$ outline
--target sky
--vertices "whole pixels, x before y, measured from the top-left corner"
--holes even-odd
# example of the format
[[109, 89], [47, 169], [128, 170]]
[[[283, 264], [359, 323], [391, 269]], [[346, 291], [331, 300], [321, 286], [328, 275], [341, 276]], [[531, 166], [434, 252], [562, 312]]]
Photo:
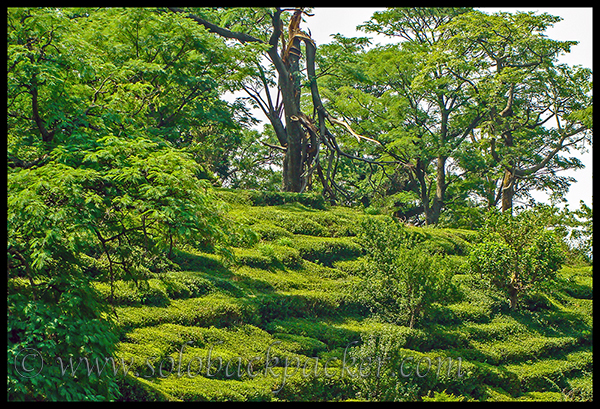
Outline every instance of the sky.
[[[540, 14], [545, 12], [549, 14], [564, 18], [546, 31], [548, 38], [558, 40], [572, 40], [580, 42], [572, 48], [569, 54], [561, 56], [560, 62], [572, 65], [581, 65], [587, 68], [592, 68], [592, 27], [593, 7], [521, 8], [492, 8], [482, 7], [478, 10], [490, 14], [501, 11], [513, 13], [519, 11], [528, 12], [532, 11]], [[338, 33], [347, 37], [360, 36], [373, 38], [372, 42], [376, 44], [388, 43], [395, 40], [356, 30], [356, 26], [368, 21], [374, 12], [385, 8], [353, 7], [317, 7], [313, 9], [314, 16], [306, 17], [301, 27], [310, 29], [311, 36], [318, 45], [329, 43], [332, 39], [331, 35]], [[569, 209], [574, 210], [579, 207], [579, 201], [583, 200], [588, 206], [592, 206], [592, 148], [588, 147], [588, 153], [578, 155], [586, 167], [582, 170], [561, 172], [563, 176], [573, 176], [577, 181], [572, 184], [566, 197]], [[548, 195], [543, 192], [531, 193], [537, 201], [547, 202]]]

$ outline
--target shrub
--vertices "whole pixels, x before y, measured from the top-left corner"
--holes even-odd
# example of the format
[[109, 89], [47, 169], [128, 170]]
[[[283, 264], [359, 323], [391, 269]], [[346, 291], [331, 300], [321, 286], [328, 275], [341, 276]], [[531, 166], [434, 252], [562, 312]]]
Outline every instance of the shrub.
[[425, 396], [422, 398], [424, 402], [462, 402], [468, 399], [461, 395], [457, 396], [453, 394], [448, 394], [445, 390], [440, 392], [434, 391], [432, 396]]
[[351, 260], [338, 260], [333, 263], [333, 267], [340, 270], [352, 275], [359, 275], [365, 267], [364, 266], [365, 259], [361, 257], [355, 259]]
[[314, 236], [326, 236], [326, 229], [321, 225], [305, 215], [300, 215], [289, 213], [277, 212], [272, 214], [271, 221], [276, 225], [294, 234], [298, 234]]
[[521, 389], [525, 391], [556, 389], [556, 385], [561, 389], [568, 387], [567, 378], [568, 374], [576, 374], [592, 368], [593, 362], [593, 355], [591, 351], [576, 351], [567, 354], [560, 358], [555, 358], [539, 360], [532, 363], [514, 364], [506, 365], [506, 368], [518, 375], [520, 382]]
[[[351, 355], [359, 365], [355, 371], [356, 376], [355, 381], [358, 388], [357, 397], [368, 400], [381, 401], [415, 401], [425, 391], [431, 388], [434, 373], [429, 373], [424, 377], [416, 376], [414, 367], [424, 355], [418, 352], [407, 349], [405, 347], [414, 330], [389, 325], [371, 333], [367, 336], [363, 336], [360, 345], [350, 351]], [[407, 366], [412, 366], [411, 370]]]
[[324, 343], [330, 350], [336, 348], [344, 348], [350, 343], [358, 339], [359, 335], [357, 331], [333, 324], [324, 322], [320, 319], [318, 320], [311, 317], [303, 318], [293, 317], [275, 319], [268, 321], [265, 328], [270, 332], [275, 333], [290, 334], [308, 337], [318, 340]]
[[121, 395], [118, 401], [125, 402], [156, 402], [175, 401], [176, 399], [159, 389], [155, 388], [153, 384], [149, 381], [144, 379], [137, 378], [129, 374], [123, 378], [119, 377], [117, 381]]
[[304, 336], [292, 334], [279, 333], [275, 333], [274, 337], [299, 344], [300, 348], [297, 352], [306, 356], [317, 356], [319, 353], [327, 350], [327, 345], [320, 341], [316, 339]]
[[360, 256], [363, 252], [361, 247], [351, 238], [325, 238], [297, 237], [293, 244], [298, 250], [300, 255], [303, 259], [330, 267], [337, 261], [354, 258]]
[[125, 330], [167, 323], [194, 326], [194, 325], [224, 327], [242, 322], [254, 324], [258, 317], [257, 310], [252, 304], [239, 299], [226, 297], [221, 294], [215, 293], [203, 297], [184, 300], [173, 300], [169, 308], [147, 306], [143, 307], [123, 307], [118, 310], [120, 327]]
[[118, 280], [113, 283], [112, 289], [110, 283], [98, 282], [93, 284], [105, 300], [110, 300], [112, 296], [112, 304], [116, 306], [139, 306], [143, 305], [164, 307], [170, 304], [170, 298], [179, 298], [175, 296], [171, 297], [172, 293], [170, 283], [159, 279], [150, 279], [136, 282], [132, 281]]
[[314, 193], [299, 193], [287, 192], [265, 191], [253, 191], [247, 191], [250, 200], [254, 206], [271, 206], [282, 205], [288, 203], [298, 203], [312, 208], [321, 210], [325, 209], [325, 200], [322, 195]]
[[428, 229], [427, 233], [420, 233], [426, 237], [420, 237], [413, 231], [409, 236], [410, 239], [419, 243], [415, 246], [425, 250], [431, 253], [454, 255], [461, 256], [467, 254], [470, 245], [467, 241], [458, 235], [449, 231], [436, 229], [437, 230]]
[[[95, 358], [109, 357], [113, 355], [117, 339], [112, 322], [106, 319], [107, 310], [96, 292], [85, 279], [75, 279], [71, 277], [68, 285], [55, 279], [55, 284], [60, 286], [62, 293], [56, 298], [47, 292], [41, 296], [30, 298], [25, 291], [20, 293], [8, 293], [7, 348], [8, 359], [7, 372], [7, 400], [12, 401], [44, 401], [89, 400], [99, 401], [115, 399], [118, 395], [117, 385], [112, 377], [95, 375], [94, 371], [87, 377], [87, 364], [76, 361], [81, 357], [89, 357], [89, 363], [93, 364]], [[69, 357], [74, 357], [74, 367], [69, 366]], [[56, 359], [61, 357], [61, 363]]]
[[216, 402], [247, 401], [272, 401], [273, 395], [266, 381], [273, 381], [265, 377], [258, 377], [252, 381], [239, 382], [232, 380], [210, 379], [202, 376], [198, 376], [191, 378], [186, 377], [178, 378], [173, 375], [159, 381], [154, 381], [155, 386], [158, 391], [165, 396], [171, 397], [171, 400], [179, 400], [187, 402], [204, 401]]
[[140, 298], [141, 304], [150, 306], [165, 307], [170, 304], [170, 300], [168, 296], [167, 292], [162, 284], [162, 282], [154, 279], [150, 279], [147, 286], [142, 287], [140, 291]]
[[364, 295], [365, 301], [375, 315], [388, 322], [406, 325], [412, 328], [423, 313], [427, 312], [434, 302], [442, 302], [448, 299], [452, 286], [451, 281], [455, 267], [440, 255], [427, 253], [417, 246], [409, 239], [403, 226], [390, 219], [365, 219], [359, 239], [367, 254], [363, 278], [363, 282], [359, 284], [359, 291]]
[[327, 236], [334, 237], [341, 237], [354, 236], [358, 233], [356, 215], [351, 217], [340, 212], [335, 212], [331, 210], [327, 211], [321, 211], [310, 215], [311, 219], [327, 229]]
[[491, 285], [504, 292], [509, 297], [511, 309], [517, 309], [519, 296], [528, 291], [556, 278], [556, 273], [561, 266], [565, 259], [563, 251], [558, 240], [551, 231], [545, 229], [531, 213], [523, 212], [515, 216], [506, 213], [498, 214], [490, 214], [483, 232], [486, 238], [483, 242], [474, 246], [469, 255], [469, 263], [473, 273], [477, 274]]
[[234, 253], [237, 264], [260, 269], [267, 270], [271, 269], [273, 266], [273, 258], [270, 257], [257, 249], [241, 249], [235, 248]]
[[253, 224], [252, 228], [256, 233], [260, 235], [261, 239], [265, 241], [274, 241], [278, 239], [291, 237], [292, 233], [281, 227], [269, 222], [258, 222], [260, 223]]
[[295, 269], [302, 266], [302, 259], [299, 250], [291, 247], [278, 245], [271, 243], [261, 243], [254, 249], [236, 249], [234, 250], [238, 265], [245, 265], [249, 267], [266, 270], [270, 270], [274, 268], [288, 268]]
[[203, 296], [215, 290], [215, 285], [209, 280], [200, 276], [198, 273], [190, 272], [170, 272], [165, 274], [162, 276], [163, 284], [170, 299], [183, 299]]
[[282, 318], [295, 317], [328, 316], [335, 315], [339, 302], [327, 293], [320, 293], [309, 292], [297, 294], [268, 294], [257, 297], [258, 310], [263, 322], [268, 322], [274, 319]]

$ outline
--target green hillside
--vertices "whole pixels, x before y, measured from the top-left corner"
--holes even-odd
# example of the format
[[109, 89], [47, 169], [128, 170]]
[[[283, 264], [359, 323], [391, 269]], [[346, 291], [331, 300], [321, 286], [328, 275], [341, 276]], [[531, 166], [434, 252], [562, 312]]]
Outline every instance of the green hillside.
[[[592, 400], [592, 266], [561, 268], [558, 282], [544, 293], [529, 295], [517, 312], [509, 310], [507, 299], [491, 291], [482, 291], [476, 280], [459, 268], [452, 277], [453, 295], [451, 303], [439, 304], [412, 329], [378, 321], [370, 313], [358, 295], [363, 250], [356, 240], [359, 219], [378, 216], [343, 207], [326, 208], [322, 202], [309, 196], [279, 195], [270, 196], [224, 190], [218, 194], [229, 203], [228, 217], [239, 224], [238, 243], [229, 258], [209, 249], [179, 251], [174, 258], [178, 268], [156, 275], [145, 284], [115, 282], [114, 296], [120, 341], [116, 352], [122, 400], [240, 401], [449, 400]], [[467, 230], [407, 227], [431, 251], [444, 254], [459, 267], [477, 234]], [[98, 282], [95, 287], [108, 298], [111, 285]]]

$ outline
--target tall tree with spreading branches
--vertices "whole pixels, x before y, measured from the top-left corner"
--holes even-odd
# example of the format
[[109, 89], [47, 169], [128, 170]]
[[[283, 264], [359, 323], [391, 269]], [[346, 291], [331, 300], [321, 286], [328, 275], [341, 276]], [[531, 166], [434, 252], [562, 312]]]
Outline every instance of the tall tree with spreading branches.
[[[341, 127], [357, 139], [369, 139], [356, 133], [349, 124], [332, 116], [323, 105], [316, 80], [315, 61], [317, 46], [311, 35], [300, 28], [303, 16], [312, 16], [303, 8], [287, 8], [261, 9], [244, 16], [253, 21], [247, 26], [228, 27], [228, 13], [248, 13], [249, 10], [217, 12], [205, 9], [191, 10], [172, 7], [171, 11], [181, 14], [223, 38], [235, 40], [244, 45], [248, 44], [262, 50], [268, 63], [272, 64], [277, 80], [276, 85], [270, 71], [263, 66], [265, 60], [254, 59], [254, 83], [240, 85], [261, 109], [269, 120], [275, 132], [279, 145], [270, 144], [271, 147], [285, 152], [283, 164], [283, 191], [304, 192], [311, 186], [314, 174], [318, 175], [325, 192], [332, 200], [335, 196], [332, 180], [326, 177], [320, 160], [323, 147], [335, 155], [351, 155], [342, 151], [330, 127], [334, 126]], [[301, 98], [303, 85], [309, 87], [312, 112], [308, 112], [302, 107]], [[304, 85], [302, 79], [302, 49], [304, 49], [304, 61], [307, 77]], [[272, 91], [272, 87], [276, 88], [276, 97]]]

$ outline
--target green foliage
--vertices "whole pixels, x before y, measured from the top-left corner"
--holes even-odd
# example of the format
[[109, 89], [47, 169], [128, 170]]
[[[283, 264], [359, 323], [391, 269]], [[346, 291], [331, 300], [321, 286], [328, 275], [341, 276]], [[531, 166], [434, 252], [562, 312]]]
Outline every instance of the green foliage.
[[[104, 307], [86, 276], [86, 261], [81, 254], [91, 251], [95, 233], [89, 227], [98, 211], [88, 190], [98, 179], [92, 171], [74, 169], [65, 165], [52, 163], [40, 168], [10, 173], [8, 177], [8, 280], [23, 278], [20, 292], [10, 285], [8, 295], [9, 361], [14, 361], [21, 350], [32, 349], [47, 363], [54, 362], [57, 356], [67, 361], [71, 356], [78, 360], [84, 353], [90, 359], [103, 359], [111, 355], [116, 339], [112, 333], [112, 326], [107, 320]], [[44, 375], [28, 379], [13, 371], [9, 371], [8, 394], [10, 400], [108, 400], [117, 396], [116, 384], [108, 378], [90, 376], [81, 378], [61, 375], [56, 366], [40, 368]]]
[[371, 309], [377, 316], [388, 322], [406, 325], [412, 328], [420, 317], [430, 309], [434, 302], [444, 302], [450, 293], [451, 280], [454, 273], [452, 264], [444, 262], [442, 256], [429, 253], [421, 246], [415, 245], [401, 225], [390, 219], [365, 219], [362, 226], [363, 230], [359, 235], [359, 239], [367, 254], [367, 262], [361, 286], [364, 286], [362, 293]]
[[361, 256], [363, 252], [360, 246], [351, 238], [332, 238], [316, 239], [308, 236], [304, 237], [299, 236], [293, 243], [292, 246], [298, 249], [300, 255], [303, 259], [326, 266], [332, 266], [335, 261]]
[[515, 216], [505, 213], [490, 213], [483, 233], [485, 237], [484, 241], [473, 248], [469, 255], [469, 263], [473, 273], [488, 281], [491, 285], [501, 290], [510, 297], [511, 308], [516, 308], [519, 295], [555, 279], [557, 270], [561, 267], [565, 259], [563, 251], [555, 235], [544, 227], [533, 211], [524, 211]]
[[[528, 65], [530, 53], [552, 56], [571, 44], [546, 39], [542, 32], [557, 20], [551, 16], [466, 13], [466, 9], [392, 9], [376, 15], [364, 28], [405, 37], [406, 43], [367, 49], [368, 39], [340, 37], [320, 49], [318, 78], [329, 111], [351, 122], [356, 132], [380, 140], [386, 148], [339, 137], [339, 148], [354, 156], [387, 161], [383, 167], [342, 158], [320, 166], [350, 204], [360, 201], [368, 211], [326, 205], [322, 194], [278, 192], [281, 155], [259, 142], [277, 143], [273, 132], [241, 129], [254, 122], [240, 100], [228, 104], [222, 95], [247, 83], [267, 45], [227, 43], [182, 14], [162, 8], [8, 8], [7, 23], [7, 399], [12, 401], [349, 400], [593, 400], [591, 355], [593, 318], [592, 210], [584, 204], [574, 212], [541, 206], [530, 212], [482, 217], [481, 207], [495, 207], [498, 176], [514, 157], [526, 168], [542, 162], [555, 140], [580, 149], [582, 145], [554, 130], [515, 128], [515, 146], [496, 146], [497, 158], [490, 157], [491, 139], [508, 124], [526, 123], [547, 100], [557, 105], [565, 132], [592, 127], [592, 109], [588, 97], [590, 72], [544, 61], [540, 69], [497, 68], [479, 47], [506, 48], [506, 62]], [[195, 377], [156, 374], [158, 364], [205, 357], [209, 351], [225, 359], [259, 357], [254, 368], [260, 376], [197, 373]], [[194, 8], [196, 15], [268, 41], [271, 27], [270, 8]], [[383, 214], [417, 211], [421, 205], [434, 204], [436, 186], [445, 191], [440, 224], [482, 231], [407, 226]], [[399, 377], [398, 371], [407, 355], [421, 361], [462, 357], [464, 377], [431, 371], [424, 376]], [[546, 186], [560, 194], [570, 182], [553, 174], [556, 170], [581, 166], [576, 160], [556, 156], [546, 163], [548, 172], [524, 174], [522, 188]], [[278, 356], [315, 364], [306, 377], [298, 371], [283, 384], [284, 360], [277, 361], [269, 374], [264, 352], [270, 347]], [[346, 356], [367, 365], [368, 376], [340, 376]], [[516, 88], [512, 119], [498, 116], [513, 84]], [[523, 309], [509, 311], [505, 295], [516, 292]], [[446, 161], [447, 178], [438, 185], [435, 164]], [[261, 72], [261, 78], [274, 85], [272, 73]], [[322, 372], [325, 361], [336, 376]], [[212, 188], [220, 184], [244, 190]], [[570, 265], [562, 268], [564, 250]]]
[[258, 206], [274, 206], [292, 203], [298, 203], [314, 209], [324, 209], [325, 205], [324, 198], [320, 195], [312, 193], [276, 192], [278, 191], [261, 191], [251, 190], [247, 192], [253, 205]]
[[[307, 400], [445, 400], [535, 400], [562, 396], [554, 384], [560, 385], [565, 399], [589, 399], [590, 389], [583, 379], [589, 379], [590, 362], [585, 354], [591, 344], [591, 300], [571, 296], [587, 296], [591, 290], [591, 267], [569, 267], [556, 272], [560, 280], [542, 292], [525, 294], [522, 302], [528, 306], [516, 312], [509, 311], [505, 300], [484, 281], [466, 273], [465, 256], [437, 254], [445, 270], [453, 272], [448, 288], [439, 291], [445, 296], [433, 301], [418, 322], [418, 329], [387, 321], [351, 304], [363, 302], [364, 292], [351, 292], [366, 285], [362, 279], [368, 254], [357, 258], [349, 253], [325, 268], [306, 260], [299, 266], [286, 266], [278, 261], [285, 251], [318, 246], [319, 241], [368, 240], [363, 231], [356, 237], [322, 237], [291, 234], [272, 241], [262, 241], [252, 246], [232, 249], [240, 257], [260, 258], [265, 264], [260, 268], [231, 264], [225, 267], [215, 254], [177, 252], [177, 258], [187, 270], [158, 274], [147, 283], [169, 289], [168, 283], [179, 282], [190, 288], [192, 279], [200, 285], [212, 282], [206, 292], [194, 298], [171, 298], [169, 306], [118, 306], [121, 339], [116, 355], [136, 361], [130, 371], [145, 375], [150, 369], [143, 360], [149, 359], [155, 371], [155, 377], [129, 377], [119, 382], [123, 396], [139, 396], [146, 400]], [[405, 227], [381, 216], [364, 216], [358, 211], [347, 209], [338, 216], [363, 221], [362, 225], [373, 224], [372, 246], [384, 253], [390, 249], [385, 243], [416, 249], [431, 240], [441, 243], [477, 242], [477, 233], [460, 230]], [[192, 378], [185, 374], [186, 364], [196, 357], [205, 358], [212, 344], [212, 355], [228, 359], [259, 357], [254, 368], [260, 374], [252, 379], [242, 365], [242, 377], [208, 376], [201, 371]], [[283, 367], [281, 360], [265, 375], [265, 350], [275, 341], [274, 348], [280, 358], [300, 359], [300, 367], [281, 388]], [[295, 214], [306, 211], [293, 206], [256, 208], [239, 204], [229, 214], [247, 223], [257, 214], [267, 217], [268, 211]], [[182, 376], [176, 376], [181, 346], [188, 341], [182, 355]], [[333, 221], [337, 212], [324, 211], [320, 219]], [[160, 362], [166, 363], [166, 375], [162, 377], [157, 373]], [[579, 289], [569, 294], [567, 287], [577, 281]], [[326, 361], [331, 375], [327, 377], [322, 370]], [[312, 370], [315, 361], [321, 371], [315, 374]], [[532, 365], [551, 359], [548, 365]], [[308, 367], [303, 375], [301, 366], [306, 363]], [[172, 358], [176, 368], [170, 372]], [[401, 368], [410, 376], [402, 376]]]
[[[546, 33], [561, 18], [544, 13], [487, 13], [469, 8], [431, 7], [391, 7], [374, 13], [371, 19], [360, 26], [361, 30], [397, 37], [400, 42], [366, 48], [362, 38], [343, 39], [338, 36], [329, 44], [321, 48], [323, 72], [319, 87], [328, 100], [327, 109], [349, 120], [358, 132], [380, 141], [384, 145], [360, 145], [352, 141], [341, 141], [340, 146], [355, 156], [381, 162], [381, 166], [340, 161], [336, 167], [346, 200], [377, 206], [414, 222], [472, 228], [480, 228], [482, 210], [497, 207], [502, 197], [505, 207], [512, 207], [513, 197], [534, 202], [530, 192], [536, 190], [552, 192], [555, 197], [563, 197], [573, 179], [560, 174], [559, 170], [581, 168], [582, 164], [576, 157], [565, 157], [576, 149], [583, 152], [591, 141], [592, 120], [591, 72], [588, 68], [566, 66], [557, 62], [558, 55], [569, 51], [575, 42], [552, 40]], [[552, 119], [541, 122], [537, 120], [556, 102], [561, 106]], [[511, 184], [498, 191], [507, 170], [513, 173]], [[557, 126], [549, 126], [556, 119]]]
[[257, 249], [245, 250], [236, 250], [235, 255], [237, 262], [241, 265], [268, 270], [275, 268], [290, 268], [295, 269], [301, 267], [302, 263], [301, 255], [297, 249], [290, 247], [267, 243], [262, 243], [257, 246]]
[[[57, 357], [78, 359], [84, 351], [109, 357], [116, 341], [103, 302], [166, 306], [174, 292], [197, 291], [181, 284], [176, 291], [154, 283], [141, 285], [131, 294], [115, 288], [117, 280], [145, 280], [153, 273], [173, 268], [173, 249], [185, 244], [206, 248], [225, 242], [228, 229], [206, 180], [215, 162], [222, 161], [219, 141], [235, 141], [231, 138], [215, 138], [227, 129], [235, 131], [229, 107], [220, 100], [214, 78], [232, 63], [224, 45], [187, 23], [178, 22], [175, 16], [148, 9], [108, 9], [12, 8], [8, 11], [8, 107], [7, 251], [9, 280], [22, 280], [27, 298], [9, 291], [10, 329], [9, 355], [17, 354], [21, 348], [36, 348], [48, 363]], [[118, 394], [113, 379], [65, 377], [56, 381], [54, 373], [27, 381], [13, 373], [9, 374], [9, 399], [78, 400], [114, 399]], [[105, 299], [98, 301], [92, 278], [108, 285], [99, 287]], [[44, 320], [55, 323], [56, 330], [44, 330]], [[210, 143], [215, 151], [196, 149]], [[192, 143], [192, 135], [205, 143]]]
[[423, 397], [423, 401], [426, 402], [463, 402], [467, 400], [464, 396], [456, 396], [453, 394], [449, 394], [444, 391], [440, 392], [434, 392], [432, 397]]
[[71, 276], [66, 283], [64, 275], [58, 279], [53, 280], [53, 290], [40, 291], [45, 283], [38, 281], [35, 294], [29, 286], [19, 286], [18, 291], [9, 283], [7, 330], [8, 334], [7, 397], [9, 401], [91, 401], [105, 401], [119, 397], [118, 386], [108, 372], [112, 371], [109, 363], [104, 374], [98, 373], [97, 360], [102, 364], [113, 355], [117, 340], [113, 330], [113, 323], [106, 319], [106, 309], [96, 293], [86, 280], [81, 277]]
[[582, 201], [580, 201], [579, 208], [571, 211], [568, 207], [561, 209], [557, 207], [555, 203], [551, 205], [537, 204], [533, 209], [543, 223], [550, 227], [560, 239], [564, 242], [564, 246], [567, 253], [567, 258], [571, 264], [578, 263], [588, 264], [592, 262], [593, 258], [592, 250], [593, 244], [593, 213], [591, 207], [589, 207]]

